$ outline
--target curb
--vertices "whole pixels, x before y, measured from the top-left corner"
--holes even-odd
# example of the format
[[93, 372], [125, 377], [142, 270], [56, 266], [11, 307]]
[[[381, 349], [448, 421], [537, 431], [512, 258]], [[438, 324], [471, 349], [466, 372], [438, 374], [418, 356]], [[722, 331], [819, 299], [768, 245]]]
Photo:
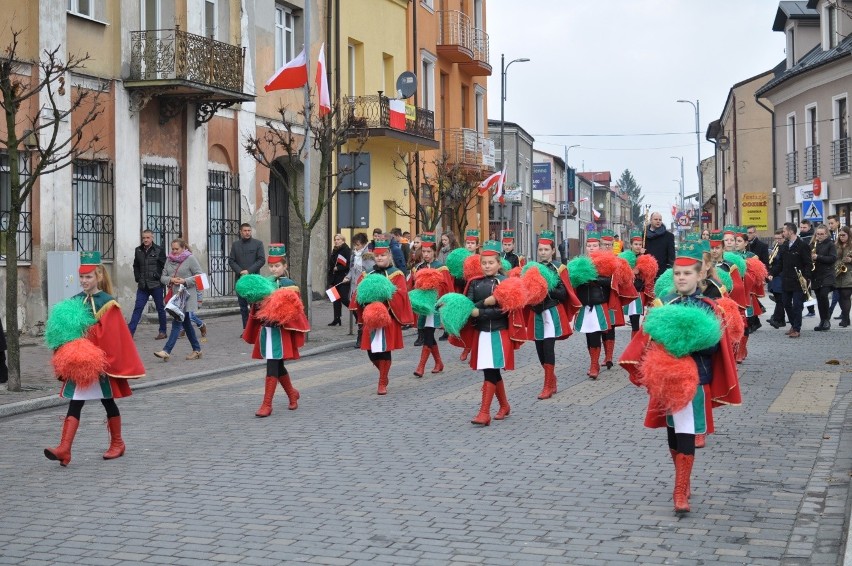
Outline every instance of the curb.
[[[228, 373], [253, 369], [263, 366], [264, 360], [259, 360], [233, 366], [176, 376], [153, 381], [143, 382], [133, 388], [134, 392], [151, 388], [169, 385], [202, 377], [210, 377]], [[0, 405], [0, 419], [42, 409], [56, 407], [66, 404], [68, 400], [55, 395]], [[300, 359], [352, 347], [351, 341], [342, 343], [338, 342], [319, 346], [300, 352]]]

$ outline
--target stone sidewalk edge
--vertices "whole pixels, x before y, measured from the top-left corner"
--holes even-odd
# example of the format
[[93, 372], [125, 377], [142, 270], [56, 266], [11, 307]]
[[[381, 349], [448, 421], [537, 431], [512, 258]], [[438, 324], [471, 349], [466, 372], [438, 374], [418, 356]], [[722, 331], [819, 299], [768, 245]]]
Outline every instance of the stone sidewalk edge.
[[[163, 386], [203, 377], [209, 377], [239, 371], [247, 370], [262, 367], [264, 360], [257, 360], [228, 367], [213, 369], [151, 381], [144, 381], [132, 387], [134, 391]], [[0, 405], [0, 418], [13, 416], [41, 409], [50, 408], [66, 404], [68, 400], [55, 395], [36, 398], [4, 405]], [[347, 341], [342, 343], [338, 342], [319, 346], [300, 352], [300, 359], [345, 348], [352, 348], [351, 342]]]

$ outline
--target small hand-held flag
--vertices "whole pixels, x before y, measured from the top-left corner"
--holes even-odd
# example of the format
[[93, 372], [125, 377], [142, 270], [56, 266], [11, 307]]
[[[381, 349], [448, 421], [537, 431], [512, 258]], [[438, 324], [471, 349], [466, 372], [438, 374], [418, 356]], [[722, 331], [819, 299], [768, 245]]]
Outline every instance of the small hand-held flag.
[[326, 71], [326, 67], [324, 51], [324, 42], [320, 49], [317, 62], [316, 83], [319, 105], [319, 117], [325, 116], [331, 112], [329, 89]]
[[282, 66], [267, 82], [264, 87], [266, 92], [281, 90], [301, 88], [307, 84], [308, 80], [308, 71], [305, 50], [303, 49], [296, 57]]
[[345, 267], [348, 265], [348, 259], [341, 254], [338, 254], [336, 261], [336, 264]]
[[193, 276], [193, 280], [195, 281], [196, 290], [201, 291], [205, 290], [209, 288], [209, 279], [207, 273], [203, 273]]
[[338, 291], [336, 286], [332, 286], [331, 288], [327, 289], [326, 294], [330, 302], [335, 302], [340, 300], [340, 295]]

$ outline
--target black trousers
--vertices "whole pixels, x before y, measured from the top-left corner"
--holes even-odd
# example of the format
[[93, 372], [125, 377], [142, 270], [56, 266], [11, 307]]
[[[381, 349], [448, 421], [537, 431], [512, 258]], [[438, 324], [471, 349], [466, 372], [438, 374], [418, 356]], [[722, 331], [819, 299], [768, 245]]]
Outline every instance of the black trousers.
[[695, 434], [676, 433], [673, 427], [667, 427], [667, 433], [669, 448], [685, 455], [695, 455]]
[[[79, 422], [81, 415], [82, 409], [85, 403], [85, 400], [70, 400], [67, 416], [76, 418]], [[101, 402], [106, 411], [108, 418], [111, 418], [120, 416], [120, 412], [114, 399], [101, 399]]]
[[546, 364], [555, 365], [555, 338], [548, 338], [540, 340], [535, 340], [535, 345], [539, 361], [542, 365]]
[[602, 340], [603, 332], [597, 331], [599, 332], [586, 333], [587, 348], [600, 348], [602, 344]]
[[820, 321], [827, 321], [831, 318], [829, 312], [830, 296], [834, 289], [832, 286], [822, 286], [815, 290], [815, 297], [817, 301], [817, 308], [819, 313]]
[[786, 325], [786, 320], [784, 306], [783, 297], [782, 293], [773, 293], [772, 294], [775, 301], [774, 311], [771, 318], [777, 323], [782, 326]]
[[496, 384], [502, 380], [501, 373], [499, 369], [484, 369], [484, 380], [490, 383]]

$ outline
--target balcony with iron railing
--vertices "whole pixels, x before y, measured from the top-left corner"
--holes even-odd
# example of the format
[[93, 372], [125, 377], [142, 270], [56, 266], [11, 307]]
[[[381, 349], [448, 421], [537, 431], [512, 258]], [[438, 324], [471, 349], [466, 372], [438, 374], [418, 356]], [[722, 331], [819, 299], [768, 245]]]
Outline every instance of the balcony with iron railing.
[[494, 141], [481, 132], [467, 128], [458, 128], [454, 129], [445, 129], [439, 132], [442, 151], [448, 162], [466, 167], [475, 168], [485, 171], [493, 171], [495, 167], [495, 146]]
[[469, 15], [457, 10], [436, 11], [439, 22], [439, 36], [437, 46], [438, 55], [454, 63], [464, 63], [473, 61], [474, 51], [471, 40], [471, 27]]
[[[152, 97], [159, 97], [167, 102], [161, 105], [161, 122], [166, 121], [183, 109], [187, 103], [192, 102], [197, 104], [197, 121], [205, 122], [211, 118], [216, 109], [244, 101], [253, 100], [253, 96], [243, 92], [243, 79], [245, 48], [183, 31], [178, 28], [172, 29], [131, 31], [129, 75], [124, 84], [131, 93], [131, 109], [138, 112]], [[199, 109], [206, 115], [199, 115]]]
[[819, 176], [820, 173], [819, 168], [819, 158], [820, 154], [819, 149], [819, 143], [805, 148], [804, 157], [805, 160], [804, 167], [805, 180], [809, 180]]
[[798, 182], [798, 175], [797, 164], [798, 154], [797, 150], [786, 154], [786, 171], [787, 183], [792, 185]]
[[[345, 97], [342, 102], [342, 116], [348, 120], [348, 131], [351, 138], [364, 136], [367, 144], [380, 139], [389, 139], [401, 149], [408, 151], [435, 149], [439, 148], [439, 142], [435, 140], [434, 112], [423, 108], [415, 107], [413, 119], [406, 117], [404, 129], [391, 127], [390, 99], [382, 95], [368, 95], [364, 96]], [[408, 147], [400, 146], [401, 142]]]
[[850, 137], [837, 139], [832, 141], [832, 172], [834, 176], [842, 175], [850, 174]]
[[464, 62], [459, 64], [459, 69], [471, 76], [490, 76], [492, 73], [492, 68], [490, 64], [490, 47], [489, 36], [484, 30], [476, 28], [472, 28], [470, 33], [473, 52], [473, 60], [469, 62]]

